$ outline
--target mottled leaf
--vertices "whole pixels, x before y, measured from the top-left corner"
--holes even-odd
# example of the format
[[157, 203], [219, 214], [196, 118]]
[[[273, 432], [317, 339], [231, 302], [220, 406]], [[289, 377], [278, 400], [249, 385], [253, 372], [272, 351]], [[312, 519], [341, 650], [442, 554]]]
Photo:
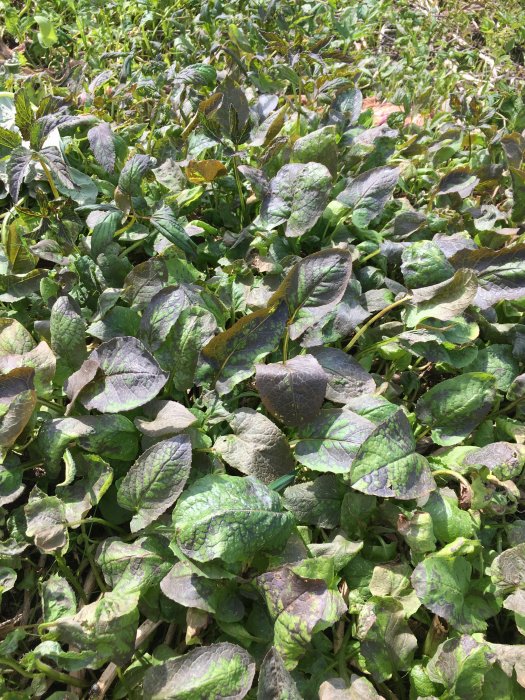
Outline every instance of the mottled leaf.
[[0, 448], [9, 448], [13, 445], [28, 423], [35, 407], [37, 398], [34, 386], [34, 369], [27, 367], [20, 367], [6, 372], [0, 376]]
[[91, 149], [96, 160], [107, 172], [112, 173], [114, 170], [116, 154], [115, 153], [115, 145], [111, 126], [106, 122], [101, 122], [87, 131], [87, 135]]
[[333, 474], [326, 474], [320, 476], [313, 481], [307, 481], [290, 486], [285, 491], [283, 497], [284, 506], [293, 513], [298, 522], [332, 529], [338, 527], [340, 520], [341, 507], [346, 488]]
[[378, 167], [367, 171], [359, 175], [349, 182], [348, 186], [337, 196], [337, 200], [352, 209], [352, 220], [355, 225], [364, 228], [374, 219], [380, 215], [393, 192], [397, 184], [400, 172], [398, 168], [390, 167]]
[[323, 347], [314, 348], [310, 351], [322, 367], [328, 377], [328, 383], [326, 391], [326, 398], [335, 403], [345, 404], [350, 400], [365, 394], [372, 394], [376, 387], [373, 377], [365, 370], [361, 364], [350, 355], [336, 348]]
[[283, 660], [275, 647], [271, 647], [264, 658], [259, 673], [257, 695], [257, 700], [303, 700], [292, 677], [286, 669]]
[[456, 272], [452, 278], [434, 285], [413, 290], [406, 316], [406, 323], [408, 327], [413, 327], [430, 317], [445, 321], [450, 320], [462, 314], [470, 304], [474, 303], [478, 287], [476, 276], [471, 270], [461, 269]]
[[143, 407], [144, 414], [148, 416], [149, 420], [139, 418], [135, 418], [134, 422], [136, 426], [145, 436], [158, 438], [170, 436], [185, 430], [195, 423], [197, 419], [186, 407], [179, 403], [174, 401], [155, 400]]

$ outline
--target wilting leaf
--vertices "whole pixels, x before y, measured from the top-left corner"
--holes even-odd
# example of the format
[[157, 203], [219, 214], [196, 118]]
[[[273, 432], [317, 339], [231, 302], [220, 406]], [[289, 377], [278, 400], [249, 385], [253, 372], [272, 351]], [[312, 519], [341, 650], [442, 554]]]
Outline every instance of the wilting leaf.
[[388, 200], [391, 196], [397, 184], [400, 172], [398, 168], [388, 167], [379, 167], [367, 171], [354, 178], [342, 192], [338, 195], [337, 200], [352, 209], [352, 220], [355, 225], [361, 227], [366, 227], [370, 222], [381, 214]]
[[144, 695], [152, 700], [193, 700], [197, 698], [213, 698], [217, 700], [241, 700], [249, 692], [255, 673], [255, 663], [249, 653], [241, 647], [227, 642], [223, 642], [192, 650], [186, 654], [167, 661], [148, 670], [144, 679]]
[[489, 308], [501, 300], [513, 300], [525, 297], [525, 245], [519, 245], [512, 247], [506, 247], [496, 251], [489, 248], [483, 248], [458, 252], [450, 259], [455, 268], [469, 268], [475, 273], [478, 284], [478, 290], [473, 304], [483, 309]]
[[191, 442], [187, 435], [178, 435], [157, 443], [144, 452], [132, 466], [120, 484], [118, 491], [118, 501], [121, 506], [135, 513], [129, 525], [132, 532], [139, 530], [155, 520], [174, 503], [182, 491], [189, 475], [191, 464]]
[[249, 408], [242, 408], [234, 411], [229, 421], [234, 434], [219, 437], [214, 444], [214, 449], [229, 465], [245, 474], [252, 475], [264, 483], [269, 484], [276, 479], [294, 469], [294, 462], [291, 451], [285, 436], [267, 417]]
[[282, 510], [279, 496], [253, 477], [235, 477], [224, 475], [211, 475], [198, 480], [190, 486], [179, 500], [173, 514], [176, 542], [187, 557], [203, 562], [218, 558], [226, 562], [248, 561], [256, 552], [277, 550], [283, 547], [291, 532], [294, 523], [292, 515]]
[[167, 374], [161, 370], [157, 362], [137, 339], [130, 337], [118, 337], [100, 345], [97, 349], [93, 351], [78, 371], [71, 375], [66, 383], [65, 391], [70, 399], [77, 396], [84, 407], [89, 410], [96, 409], [103, 413], [116, 413], [120, 411], [130, 410], [146, 403], [154, 398], [167, 381]]
[[123, 594], [118, 592], [105, 594], [100, 599], [81, 608], [79, 612], [71, 616], [65, 616], [55, 621], [53, 629], [57, 632], [59, 640], [63, 643], [75, 645], [79, 650], [87, 652], [84, 665], [89, 668], [98, 668], [110, 660], [121, 665], [129, 661], [134, 649], [135, 638], [139, 616], [137, 594]]
[[155, 400], [143, 407], [144, 412], [151, 420], [146, 420], [139, 418], [135, 418], [134, 422], [137, 428], [145, 435], [158, 438], [172, 435], [184, 431], [196, 422], [197, 418], [186, 408], [182, 404], [172, 401]]
[[293, 164], [285, 165], [270, 182], [269, 190], [263, 200], [259, 217], [257, 223], [264, 228], [272, 230], [285, 223], [285, 234], [289, 237], [299, 237], [311, 230], [317, 222], [327, 205], [332, 185], [331, 172], [321, 163], [310, 162], [305, 164]]
[[36, 405], [36, 392], [34, 388], [34, 369], [27, 367], [20, 367], [0, 375], [0, 448], [9, 448], [13, 445], [29, 421]]
[[320, 364], [312, 355], [300, 355], [283, 363], [261, 364], [256, 366], [256, 385], [265, 408], [274, 416], [287, 425], [294, 426], [300, 426], [311, 421], [317, 416], [324, 401], [327, 384], [327, 376]]
[[77, 608], [75, 594], [67, 580], [55, 574], [45, 581], [42, 585], [41, 593], [43, 617], [45, 622], [51, 622], [65, 615], [74, 615]]
[[516, 546], [504, 551], [495, 558], [491, 565], [491, 578], [501, 593], [507, 593], [518, 588], [522, 588], [525, 584], [525, 543], [521, 543]]
[[325, 474], [312, 481], [298, 483], [287, 488], [284, 493], [283, 500], [285, 506], [296, 518], [300, 522], [332, 529], [338, 527], [340, 520], [341, 506], [346, 487], [332, 474]]
[[479, 449], [475, 449], [464, 457], [462, 463], [469, 466], [485, 466], [497, 478], [503, 481], [516, 478], [521, 474], [525, 461], [525, 446], [502, 441], [491, 443]]
[[329, 311], [342, 299], [351, 274], [351, 257], [347, 251], [339, 249], [325, 249], [309, 256], [297, 263], [289, 272], [277, 290], [269, 300], [269, 304], [275, 304], [282, 300], [286, 301], [289, 314], [289, 333], [292, 340], [298, 338], [301, 334]]
[[454, 445], [470, 434], [490, 411], [495, 397], [495, 380], [493, 376], [485, 373], [467, 373], [443, 381], [435, 385], [420, 397], [416, 406], [416, 413], [420, 421], [432, 428], [432, 437], [437, 444], [444, 445]]
[[228, 329], [214, 337], [202, 350], [200, 366], [197, 370], [197, 380], [201, 383], [211, 383], [220, 395], [228, 394], [238, 383], [251, 376], [255, 371], [255, 365], [275, 349], [285, 329], [287, 314], [286, 304], [280, 303], [274, 310], [264, 309], [245, 316]]
[[319, 692], [319, 700], [385, 700], [384, 696], [378, 694], [371, 682], [367, 678], [352, 675], [352, 681], [349, 688], [343, 679], [339, 678], [335, 678], [325, 681], [320, 685]]
[[470, 697], [482, 698], [484, 681], [491, 663], [491, 653], [489, 647], [479, 643], [472, 637], [468, 635], [462, 635], [457, 638], [448, 640], [439, 646], [436, 652], [429, 662], [426, 669], [429, 677], [433, 682], [444, 686], [457, 697], [465, 698]]
[[304, 653], [314, 634], [334, 624], [346, 610], [346, 606], [339, 592], [329, 589], [324, 581], [315, 579], [306, 579], [297, 575], [288, 566], [277, 570], [267, 572], [257, 577], [255, 582], [265, 599], [270, 614], [274, 622], [274, 647], [282, 657], [286, 668], [290, 670], [296, 667], [299, 660]]
[[368, 494], [385, 497], [395, 497], [401, 499], [413, 499], [429, 493], [435, 486], [427, 459], [415, 451], [416, 445], [410, 425], [403, 411], [399, 410], [379, 425], [363, 443], [356, 454], [351, 468], [350, 477], [353, 488]]
[[335, 403], [345, 404], [350, 400], [365, 394], [372, 394], [376, 387], [373, 377], [351, 356], [341, 350], [334, 348], [323, 347], [314, 348], [310, 351], [322, 367], [328, 377], [328, 383], [326, 391], [326, 398]]
[[469, 305], [473, 303], [476, 297], [478, 286], [476, 276], [472, 271], [459, 269], [451, 279], [434, 285], [413, 290], [409, 308], [406, 315], [406, 322], [408, 327], [414, 327], [425, 319], [430, 317], [445, 321], [450, 320], [462, 314]]
[[107, 122], [101, 122], [90, 129], [87, 134], [90, 146], [94, 156], [97, 161], [107, 172], [112, 173], [114, 170], [116, 156], [114, 139], [112, 130], [110, 126]]
[[359, 447], [374, 429], [374, 424], [370, 421], [349, 410], [341, 409], [323, 409], [315, 419], [301, 428], [295, 451], [297, 461], [310, 469], [317, 471], [339, 473], [349, 473], [351, 465], [358, 451]]
[[185, 172], [187, 179], [193, 184], [212, 183], [217, 177], [221, 177], [227, 174], [227, 169], [219, 160], [211, 159], [199, 161], [191, 160], [186, 167]]
[[406, 670], [410, 668], [417, 645], [417, 640], [405, 619], [405, 614], [402, 604], [397, 600], [390, 598], [382, 598], [366, 604], [360, 612], [357, 624], [357, 636], [361, 641], [360, 651], [365, 660], [366, 668], [376, 682], [381, 682], [391, 677], [399, 670]]
[[286, 669], [283, 660], [275, 647], [271, 647], [263, 660], [259, 673], [258, 683], [257, 700], [303, 700], [292, 677]]

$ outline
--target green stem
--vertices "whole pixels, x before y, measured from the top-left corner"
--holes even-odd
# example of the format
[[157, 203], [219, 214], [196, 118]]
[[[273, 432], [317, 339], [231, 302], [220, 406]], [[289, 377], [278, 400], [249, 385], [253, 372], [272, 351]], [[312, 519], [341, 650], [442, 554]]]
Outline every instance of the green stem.
[[102, 577], [99, 569], [93, 557], [89, 540], [84, 523], [81, 523], [81, 529], [85, 544], [85, 553], [90, 565], [97, 583], [101, 592], [105, 592], [108, 590]]
[[80, 688], [84, 688], [89, 687], [90, 683], [88, 682], [61, 672], [55, 669], [38, 659], [36, 659], [35, 664], [36, 668], [50, 678], [58, 682]]
[[246, 205], [240, 175], [238, 168], [237, 156], [232, 156], [232, 162], [234, 173], [236, 183], [240, 202], [241, 222], [241, 228], [243, 227], [246, 219]]
[[72, 586], [77, 593], [84, 604], [88, 603], [87, 597], [83, 588], [65, 561], [64, 557], [59, 554], [55, 554], [55, 558], [57, 565], [59, 569], [66, 579]]
[[33, 679], [34, 677], [33, 675], [12, 659], [5, 657], [0, 657], [0, 664], [8, 667], [15, 671], [21, 675], [26, 678]]
[[395, 308], [403, 304], [412, 297], [409, 295], [405, 295], [400, 299], [387, 306], [376, 314], [365, 324], [359, 329], [344, 349], [346, 353], [356, 344], [359, 339], [375, 322]]
[[350, 686], [350, 678], [348, 673], [347, 662], [347, 658], [345, 653], [347, 644], [349, 639], [351, 635], [352, 627], [351, 623], [348, 623], [340, 648], [337, 654], [337, 659], [339, 674], [345, 681]]
[[288, 357], [289, 335], [289, 327], [287, 327], [285, 336], [283, 344], [283, 364], [286, 364]]
[[135, 215], [132, 215], [129, 221], [123, 226], [115, 232], [113, 237], [116, 238], [120, 236], [121, 234], [125, 232], [133, 226], [137, 219]]
[[38, 403], [39, 403], [49, 408], [54, 411], [59, 413], [64, 414], [65, 410], [66, 409], [62, 406], [56, 403], [42, 398], [38, 398]]
[[96, 517], [89, 517], [70, 523], [71, 528], [76, 526], [90, 523], [98, 524], [108, 528], [112, 529], [120, 534], [125, 534], [124, 529], [102, 518]]
[[52, 175], [48, 167], [43, 158], [37, 155], [36, 157], [41, 166], [45, 174], [47, 180], [51, 189], [54, 199], [60, 199], [60, 195], [53, 180]]

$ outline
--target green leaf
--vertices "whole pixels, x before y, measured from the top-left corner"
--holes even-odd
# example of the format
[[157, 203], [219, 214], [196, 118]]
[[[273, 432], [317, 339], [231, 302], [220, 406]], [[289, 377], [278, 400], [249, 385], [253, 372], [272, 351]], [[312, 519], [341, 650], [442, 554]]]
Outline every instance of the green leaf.
[[42, 583], [41, 590], [42, 610], [43, 620], [46, 622], [51, 622], [65, 615], [74, 615], [76, 612], [77, 604], [74, 592], [67, 580], [55, 574]]
[[131, 197], [140, 195], [140, 185], [143, 178], [156, 164], [156, 159], [144, 154], [135, 154], [126, 162], [120, 174], [118, 182], [118, 190], [125, 196]]
[[181, 404], [173, 401], [155, 400], [144, 406], [142, 410], [149, 420], [139, 418], [135, 418], [134, 422], [137, 428], [146, 436], [156, 438], [167, 437], [186, 430], [191, 426], [197, 422], [196, 416]]
[[214, 449], [227, 464], [241, 472], [255, 477], [265, 484], [269, 484], [278, 478], [294, 469], [294, 462], [290, 447], [284, 434], [265, 416], [249, 408], [241, 408], [234, 411], [231, 416], [229, 422], [234, 434], [221, 436], [215, 441]]
[[400, 173], [399, 168], [389, 167], [378, 167], [367, 171], [350, 180], [348, 186], [337, 196], [337, 200], [352, 209], [352, 221], [354, 225], [363, 228], [380, 215], [391, 196], [397, 184]]
[[142, 314], [140, 329], [140, 338], [154, 353], [160, 348], [166, 340], [173, 326], [183, 311], [200, 303], [200, 297], [198, 289], [193, 285], [183, 284], [166, 286], [155, 294]]
[[368, 494], [385, 497], [395, 497], [401, 499], [413, 499], [427, 494], [436, 487], [427, 460], [416, 451], [416, 443], [409, 422], [401, 409], [379, 425], [366, 439], [358, 450], [351, 467], [350, 477], [353, 488]]
[[214, 698], [214, 700], [241, 700], [249, 692], [255, 673], [255, 663], [249, 653], [239, 646], [226, 642], [222, 642], [193, 650], [186, 654], [169, 660], [148, 670], [144, 679], [144, 695], [151, 700], [194, 700], [198, 698]]
[[432, 438], [438, 445], [453, 445], [457, 444], [470, 434], [490, 411], [496, 394], [495, 389], [495, 380], [492, 375], [483, 373], [466, 373], [438, 383], [421, 396], [416, 405], [416, 415], [422, 423], [432, 428]]
[[15, 132], [0, 126], [0, 147], [6, 148], [10, 150], [14, 150], [16, 148], [21, 145], [22, 140], [19, 134]]
[[496, 478], [504, 481], [519, 477], [525, 464], [525, 446], [508, 442], [500, 441], [501, 442], [490, 443], [481, 448], [475, 448], [466, 455], [463, 459], [462, 464], [469, 466], [485, 466]]
[[228, 563], [248, 560], [258, 552], [278, 550], [284, 546], [294, 525], [294, 520], [290, 513], [282, 511], [279, 496], [253, 477], [235, 477], [224, 475], [211, 475], [195, 481], [179, 500], [173, 514], [176, 542], [185, 555], [197, 561], [204, 562], [219, 558]]
[[423, 509], [429, 513], [432, 519], [433, 532], [438, 540], [444, 543], [449, 543], [453, 541], [458, 537], [471, 538], [475, 537], [477, 529], [475, 521], [469, 512], [459, 508], [458, 503], [458, 499], [454, 491], [450, 489], [439, 489], [431, 494]]
[[71, 370], [77, 370], [85, 360], [87, 354], [85, 334], [86, 330], [86, 323], [82, 317], [80, 307], [70, 296], [60, 296], [52, 307], [50, 321], [51, 347], [58, 357], [62, 358]]
[[220, 333], [202, 348], [200, 365], [197, 369], [196, 377], [198, 385], [207, 384], [213, 386], [220, 395], [228, 394], [237, 384], [251, 376], [255, 371], [255, 365], [276, 348], [285, 328], [287, 316], [287, 311], [285, 303], [280, 303], [276, 308], [257, 311], [242, 318], [224, 332]]
[[131, 543], [123, 542], [114, 537], [103, 540], [97, 555], [97, 561], [106, 582], [116, 593], [123, 595], [133, 594], [146, 592], [151, 586], [158, 585], [171, 567], [173, 562], [173, 556], [168, 548], [166, 539], [155, 537], [146, 537]]
[[288, 307], [289, 315], [288, 328], [291, 340], [296, 339], [307, 329], [324, 316], [341, 300], [345, 292], [352, 270], [350, 253], [341, 249], [326, 249], [308, 256], [294, 265], [269, 301], [270, 305], [285, 300]]
[[475, 299], [478, 287], [476, 276], [472, 271], [459, 269], [452, 278], [434, 285], [413, 290], [409, 305], [406, 314], [406, 323], [408, 327], [414, 327], [427, 318], [434, 318], [444, 321], [450, 320], [462, 314]]
[[442, 178], [439, 183], [436, 190], [436, 195], [444, 195], [457, 194], [462, 198], [468, 197], [479, 182], [479, 178], [474, 175], [469, 168], [463, 167], [454, 169]]
[[311, 421], [317, 416], [324, 401], [328, 378], [318, 361], [311, 355], [300, 355], [283, 363], [261, 364], [256, 366], [256, 386], [264, 406], [268, 411], [280, 421], [290, 426], [300, 426]]
[[185, 253], [190, 256], [195, 254], [196, 245], [187, 234], [184, 228], [179, 222], [169, 206], [163, 206], [154, 212], [150, 218], [150, 223], [159, 233]]
[[486, 697], [482, 694], [485, 679], [491, 662], [490, 649], [466, 634], [454, 639], [450, 639], [441, 644], [429, 662], [426, 669], [430, 680], [443, 686], [456, 697], [467, 698], [479, 698]]
[[337, 138], [335, 126], [326, 126], [309, 133], [295, 141], [293, 147], [291, 157], [291, 162], [300, 163], [307, 163], [312, 162], [319, 163], [327, 167], [331, 174], [335, 176], [337, 172]]
[[481, 248], [474, 250], [461, 250], [450, 259], [455, 268], [468, 268], [475, 273], [478, 283], [478, 289], [474, 304], [482, 309], [487, 309], [502, 300], [510, 301], [525, 297], [525, 245], [520, 244], [495, 251], [489, 248]]
[[516, 546], [504, 551], [495, 558], [490, 567], [491, 576], [492, 580], [497, 587], [500, 593], [507, 593], [525, 586], [525, 543], [521, 543]]
[[464, 556], [446, 556], [439, 552], [428, 556], [416, 566], [411, 578], [412, 584], [419, 599], [430, 611], [442, 617], [456, 629], [463, 632], [484, 631], [487, 626], [483, 619], [491, 617], [494, 613], [485, 602], [482, 595], [471, 591], [472, 566]]
[[83, 607], [74, 615], [63, 616], [54, 622], [53, 628], [60, 642], [73, 645], [81, 651], [89, 652], [85, 658], [84, 667], [98, 669], [109, 661], [122, 665], [128, 662], [134, 650], [135, 639], [139, 617], [137, 594], [128, 593], [124, 594], [120, 592], [107, 593], [98, 600]]
[[102, 344], [90, 354], [78, 371], [71, 375], [66, 383], [65, 391], [72, 402], [77, 398], [87, 410], [96, 409], [103, 413], [115, 413], [132, 409], [142, 405], [155, 398], [167, 381], [167, 374], [163, 372], [156, 361], [137, 339], [125, 336], [116, 338]]
[[286, 669], [291, 670], [295, 668], [303, 655], [314, 634], [331, 626], [343, 615], [347, 608], [339, 592], [329, 589], [324, 581], [316, 579], [308, 579], [299, 577], [288, 566], [259, 575], [255, 580], [256, 585], [265, 599], [270, 615], [274, 622], [274, 646], [283, 659]]
[[402, 260], [401, 270], [406, 285], [411, 289], [432, 286], [443, 282], [452, 277], [454, 273], [454, 268], [448, 261], [445, 255], [436, 242], [423, 240], [412, 243], [409, 247], [404, 249], [401, 256]]
[[50, 48], [58, 42], [58, 37], [53, 22], [45, 15], [38, 14], [33, 17], [39, 26], [39, 30], [37, 34], [38, 41], [43, 48]]
[[294, 238], [301, 236], [310, 231], [317, 222], [329, 201], [329, 197], [332, 187], [332, 177], [329, 170], [323, 164], [312, 162], [302, 164], [291, 164], [283, 166], [269, 184], [268, 192], [263, 199], [259, 216], [254, 223], [267, 230], [272, 230], [285, 223], [285, 235]]
[[323, 409], [315, 419], [301, 428], [295, 451], [297, 461], [310, 469], [317, 471], [348, 474], [352, 463], [358, 451], [359, 447], [374, 429], [374, 424], [370, 421], [349, 410], [343, 409]]
[[155, 520], [164, 512], [173, 505], [181, 493], [188, 478], [191, 466], [191, 441], [187, 435], [178, 435], [157, 443], [145, 451], [132, 466], [120, 484], [118, 490], [118, 504], [134, 513], [130, 526], [132, 532], [142, 529]]
[[500, 344], [493, 344], [479, 350], [474, 361], [465, 367], [468, 372], [483, 372], [493, 375], [496, 381], [496, 388], [504, 392], [509, 389], [513, 381], [520, 374], [520, 364], [514, 357], [511, 346]]
[[408, 670], [412, 664], [414, 653], [417, 647], [417, 640], [405, 619], [405, 614], [402, 604], [397, 600], [390, 598], [380, 598], [369, 602], [363, 606], [358, 618], [356, 635], [361, 642], [360, 653], [365, 661], [366, 668], [376, 682], [383, 682], [399, 672]]
[[524, 202], [525, 192], [525, 172], [517, 167], [509, 167], [511, 177], [513, 194], [512, 220], [518, 224], [522, 222], [525, 217], [525, 206]]
[[33, 109], [29, 96], [29, 90], [22, 88], [15, 93], [14, 99], [14, 103], [16, 111], [15, 123], [25, 140], [29, 140], [31, 127], [35, 120]]
[[339, 526], [342, 500], [347, 488], [332, 474], [325, 474], [312, 481], [304, 482], [290, 486], [284, 492], [283, 500], [285, 508], [291, 512], [299, 522], [332, 529]]
[[66, 518], [71, 527], [85, 516], [93, 506], [97, 505], [110, 486], [113, 480], [113, 471], [109, 464], [98, 456], [78, 453], [74, 459], [75, 476], [81, 477], [70, 483], [56, 485], [56, 494], [62, 501]]
[[257, 700], [303, 700], [292, 677], [286, 669], [283, 660], [275, 647], [271, 647], [264, 658], [260, 668], [258, 681]]

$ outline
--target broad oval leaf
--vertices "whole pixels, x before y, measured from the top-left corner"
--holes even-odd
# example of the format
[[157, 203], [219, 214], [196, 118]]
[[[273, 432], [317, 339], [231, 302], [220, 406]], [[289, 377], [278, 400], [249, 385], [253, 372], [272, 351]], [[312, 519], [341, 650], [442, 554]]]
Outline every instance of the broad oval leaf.
[[29, 367], [19, 367], [0, 375], [0, 447], [4, 450], [11, 447], [16, 441], [29, 421], [36, 405], [37, 396], [34, 387], [35, 370]]
[[304, 164], [289, 164], [282, 167], [274, 178], [270, 181], [269, 190], [263, 200], [259, 217], [257, 223], [264, 228], [271, 230], [285, 223], [285, 234], [289, 237], [298, 237], [308, 232], [317, 222], [328, 203], [330, 193], [332, 186], [332, 176], [326, 166], [319, 163], [311, 162]]
[[341, 409], [323, 409], [315, 419], [301, 428], [295, 449], [295, 455], [298, 462], [311, 470], [344, 474], [348, 474], [359, 447], [374, 429], [374, 423], [352, 411]]
[[408, 327], [414, 327], [425, 319], [430, 317], [445, 321], [450, 320], [462, 314], [470, 304], [474, 303], [478, 288], [476, 276], [470, 269], [459, 269], [451, 279], [431, 286], [412, 290], [412, 297], [406, 315], [406, 322]]
[[354, 489], [372, 495], [404, 499], [413, 499], [427, 494], [436, 487], [426, 458], [415, 451], [416, 443], [409, 423], [403, 411], [399, 410], [384, 421], [371, 433], [358, 450], [351, 467], [350, 480]]
[[229, 465], [245, 474], [254, 476], [264, 483], [269, 484], [278, 478], [294, 469], [294, 462], [290, 447], [285, 436], [278, 427], [263, 415], [250, 408], [242, 408], [234, 411], [229, 421], [234, 434], [219, 436], [214, 445], [214, 449]]
[[275, 304], [285, 299], [289, 312], [289, 332], [292, 340], [296, 339], [308, 328], [321, 318], [341, 300], [345, 292], [352, 270], [350, 252], [340, 249], [325, 249], [309, 256], [298, 262], [289, 272], [277, 290], [269, 300], [269, 304]]
[[87, 410], [97, 409], [102, 413], [114, 413], [133, 409], [146, 403], [154, 398], [166, 383], [168, 376], [159, 366], [157, 362], [138, 340], [132, 337], [118, 337], [100, 345], [97, 349], [93, 351], [78, 371], [71, 375], [66, 383], [65, 390], [69, 398], [76, 396]]
[[170, 507], [174, 504], [182, 491], [190, 473], [192, 452], [190, 438], [186, 435], [178, 435], [157, 443], [145, 451], [131, 467], [118, 488], [118, 501], [121, 506], [135, 513], [130, 524], [130, 530], [134, 532], [143, 528], [155, 520]]
[[420, 397], [416, 405], [416, 415], [421, 422], [432, 428], [432, 438], [439, 445], [452, 445], [457, 444], [470, 434], [490, 411], [496, 395], [495, 378], [489, 374], [478, 372], [471, 372], [447, 379], [435, 385]]
[[65, 361], [68, 367], [74, 370], [80, 367], [87, 354], [85, 335], [87, 325], [82, 317], [80, 308], [76, 302], [68, 296], [60, 296], [52, 307], [50, 320], [51, 348], [56, 354]]
[[101, 122], [90, 129], [87, 134], [88, 139], [91, 149], [96, 160], [107, 172], [112, 173], [114, 170], [116, 156], [114, 139], [112, 130], [110, 126], [107, 122]]
[[272, 646], [264, 658], [259, 672], [257, 700], [303, 700], [292, 677], [286, 669], [282, 658], [275, 647]]
[[255, 371], [255, 365], [276, 348], [286, 326], [287, 312], [285, 303], [279, 303], [276, 308], [257, 311], [242, 318], [230, 328], [214, 337], [202, 350], [200, 364], [197, 370], [197, 379], [200, 384], [211, 384], [220, 395], [227, 394], [240, 382], [251, 376]]
[[336, 348], [323, 347], [311, 349], [311, 353], [322, 367], [328, 377], [328, 383], [326, 391], [326, 398], [335, 403], [345, 404], [350, 400], [366, 394], [372, 394], [376, 387], [373, 377], [365, 370], [361, 364], [350, 355]]
[[282, 511], [279, 496], [253, 477], [235, 477], [224, 475], [211, 475], [195, 481], [179, 500], [173, 514], [176, 542], [185, 555], [197, 561], [204, 562], [219, 558], [228, 563], [248, 560], [259, 551], [273, 551], [282, 548], [286, 542], [294, 525], [292, 514]]
[[144, 696], [152, 700], [195, 700], [199, 698], [214, 698], [214, 700], [240, 700], [245, 697], [251, 687], [255, 673], [255, 662], [247, 651], [240, 646], [226, 642], [195, 649], [186, 654], [167, 661], [148, 670], [144, 679]]
[[256, 366], [256, 385], [265, 408], [274, 416], [287, 425], [294, 426], [299, 426], [311, 421], [317, 416], [324, 401], [328, 378], [318, 361], [311, 355], [300, 355], [283, 363], [261, 364]]
[[337, 200], [352, 209], [352, 220], [355, 225], [364, 228], [374, 219], [381, 214], [388, 200], [391, 196], [397, 184], [400, 173], [398, 168], [384, 166], [371, 169], [355, 177], [341, 193], [337, 196]]

